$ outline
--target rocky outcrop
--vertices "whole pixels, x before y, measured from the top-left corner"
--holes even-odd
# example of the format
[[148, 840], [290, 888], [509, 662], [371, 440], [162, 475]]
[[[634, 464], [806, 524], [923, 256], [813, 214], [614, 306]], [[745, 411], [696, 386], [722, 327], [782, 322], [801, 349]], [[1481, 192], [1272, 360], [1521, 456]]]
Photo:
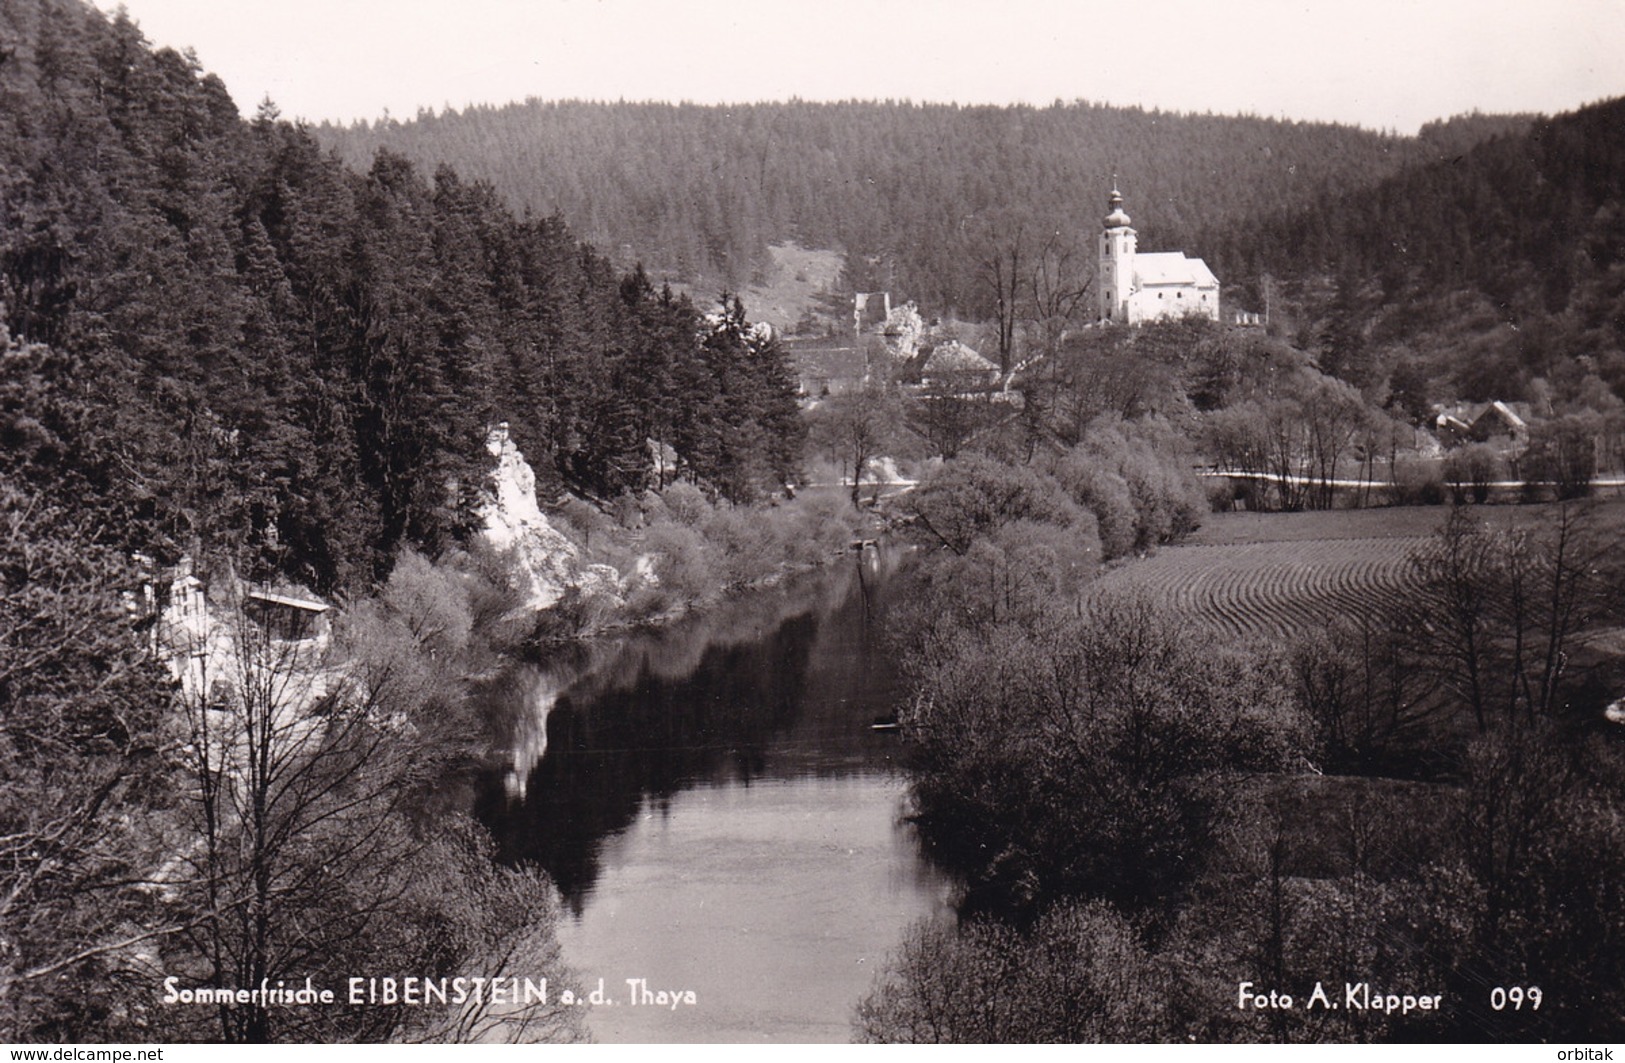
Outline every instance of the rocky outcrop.
[[527, 608], [540, 610], [553, 606], [563, 595], [566, 588], [578, 583], [581, 572], [580, 553], [575, 544], [551, 525], [541, 511], [535, 493], [535, 473], [511, 439], [506, 421], [489, 431], [485, 445], [497, 463], [491, 475], [490, 493], [481, 509], [483, 539], [491, 548], [512, 558], [516, 577], [525, 593]]
[[899, 361], [908, 361], [917, 355], [925, 330], [925, 323], [914, 302], [910, 301], [891, 310], [883, 327], [883, 334], [888, 352]]

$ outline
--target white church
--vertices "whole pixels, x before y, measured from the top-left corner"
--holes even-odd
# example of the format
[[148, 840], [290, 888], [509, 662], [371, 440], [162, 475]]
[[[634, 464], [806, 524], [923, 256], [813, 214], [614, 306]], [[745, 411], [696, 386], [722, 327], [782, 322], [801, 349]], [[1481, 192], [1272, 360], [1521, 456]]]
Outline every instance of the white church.
[[1114, 186], [1109, 199], [1110, 212], [1106, 217], [1100, 238], [1099, 285], [1101, 322], [1134, 324], [1196, 315], [1219, 321], [1219, 281], [1201, 259], [1189, 258], [1182, 252], [1137, 253], [1137, 236], [1123, 207], [1123, 197]]

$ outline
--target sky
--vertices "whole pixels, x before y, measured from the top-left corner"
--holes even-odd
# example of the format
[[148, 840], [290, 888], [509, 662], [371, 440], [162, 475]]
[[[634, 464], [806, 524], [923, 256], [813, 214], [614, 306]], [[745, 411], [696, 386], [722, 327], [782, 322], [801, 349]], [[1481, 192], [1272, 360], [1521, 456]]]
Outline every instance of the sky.
[[1625, 0], [903, 0], [204, 0], [124, 0], [127, 10], [154, 44], [194, 49], [205, 68], [221, 76], [246, 115], [268, 95], [288, 118], [346, 122], [526, 99], [683, 100], [705, 103], [859, 98], [994, 104], [1085, 100], [1168, 110], [1334, 121], [1411, 134], [1425, 122], [1475, 110], [1556, 113], [1625, 93]]

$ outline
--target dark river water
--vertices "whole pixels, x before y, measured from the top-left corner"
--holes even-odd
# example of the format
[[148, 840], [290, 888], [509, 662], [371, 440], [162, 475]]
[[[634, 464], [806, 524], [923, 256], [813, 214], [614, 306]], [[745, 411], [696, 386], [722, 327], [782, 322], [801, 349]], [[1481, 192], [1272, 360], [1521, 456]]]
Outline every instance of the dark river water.
[[[908, 926], [921, 918], [949, 918], [953, 884], [926, 861], [907, 822], [897, 736], [868, 726], [894, 711], [898, 674], [878, 634], [897, 557], [870, 550], [822, 573], [744, 598], [663, 630], [584, 648], [564, 662], [521, 669], [504, 689], [515, 715], [511, 762], [483, 778], [476, 810], [498, 839], [501, 859], [540, 863], [559, 884], [567, 909], [559, 932], [566, 960], [590, 989], [602, 982], [611, 1005], [592, 1008], [588, 1025], [599, 1041], [845, 1041], [855, 1006]], [[633, 1004], [628, 979], [644, 979], [649, 991], [694, 992], [694, 1005]]]

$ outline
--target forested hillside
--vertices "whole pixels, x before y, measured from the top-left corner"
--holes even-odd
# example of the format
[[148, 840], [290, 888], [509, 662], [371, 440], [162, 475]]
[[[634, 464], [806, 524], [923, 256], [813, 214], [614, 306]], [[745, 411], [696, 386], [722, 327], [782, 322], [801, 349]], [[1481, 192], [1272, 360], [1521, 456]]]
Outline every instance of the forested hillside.
[[353, 164], [365, 167], [379, 146], [400, 152], [425, 168], [452, 162], [467, 176], [488, 180], [513, 207], [545, 216], [555, 212], [614, 257], [643, 261], [654, 274], [738, 287], [765, 266], [767, 244], [792, 240], [847, 251], [850, 288], [892, 288], [935, 312], [990, 316], [995, 295], [979, 276], [983, 258], [1015, 234], [1077, 236], [1089, 251], [1108, 185], [1117, 174], [1148, 250], [1189, 246], [1195, 232], [1368, 186], [1410, 164], [1454, 155], [1477, 139], [1527, 119], [1474, 117], [1431, 127], [1418, 138], [1383, 135], [1351, 127], [1250, 118], [1187, 115], [1081, 103], [1004, 107], [871, 102], [828, 104], [797, 102], [725, 106], [649, 103], [533, 102], [418, 115], [414, 121], [318, 127], [314, 134]]
[[0, 342], [0, 476], [88, 514], [122, 545], [170, 554], [226, 549], [252, 573], [289, 575], [323, 591], [371, 584], [404, 542], [436, 550], [468, 529], [490, 460], [481, 443], [487, 426], [502, 419], [551, 484], [604, 495], [645, 483], [652, 438], [676, 447], [691, 477], [736, 500], [790, 474], [800, 457], [794, 382], [774, 344], [749, 330], [737, 303], [710, 317], [635, 273], [623, 276], [555, 217], [517, 218], [491, 189], [440, 168], [431, 179], [404, 157], [383, 152], [353, 172], [269, 108], [244, 123], [222, 84], [191, 57], [150, 49], [125, 15], [106, 17], [76, 0], [8, 0], [0, 10], [0, 322], [9, 335]]
[[1441, 161], [1408, 169], [1365, 190], [1324, 196], [1312, 205], [1263, 215], [1253, 226], [1212, 230], [1200, 243], [1231, 290], [1261, 304], [1264, 275], [1271, 275], [1277, 308], [1285, 308], [1304, 345], [1318, 348], [1322, 367], [1362, 387], [1375, 399], [1387, 394], [1419, 407], [1421, 398], [1530, 400], [1542, 416], [1580, 409], [1617, 414], [1625, 385], [1625, 102], [1617, 99], [1501, 134]]
[[[481, 516], [493, 465], [486, 430], [503, 420], [539, 471], [544, 502], [566, 486], [588, 496], [662, 485], [687, 515], [778, 561], [789, 536], [744, 533], [745, 500], [796, 470], [802, 437], [793, 379], [770, 334], [749, 325], [737, 300], [711, 311], [615, 269], [556, 219], [519, 219], [487, 188], [441, 168], [431, 179], [389, 152], [352, 171], [268, 107], [245, 123], [221, 83], [189, 56], [151, 49], [131, 22], [76, 0], [3, 0], [0, 4], [0, 1039], [8, 1042], [469, 1040], [578, 1037], [580, 1009], [533, 1007], [354, 1005], [330, 992], [317, 1007], [290, 1006], [264, 987], [333, 986], [364, 972], [488, 978], [512, 971], [568, 984], [553, 930], [556, 896], [545, 874], [496, 866], [485, 833], [436, 795], [483, 753], [500, 723], [473, 690], [530, 631], [511, 559], [460, 545]], [[699, 530], [657, 527], [695, 558], [730, 564], [660, 583], [660, 609], [757, 571]], [[251, 582], [314, 589], [322, 625], [283, 624], [244, 600]], [[805, 534], [794, 546], [828, 553], [826, 542]]]

